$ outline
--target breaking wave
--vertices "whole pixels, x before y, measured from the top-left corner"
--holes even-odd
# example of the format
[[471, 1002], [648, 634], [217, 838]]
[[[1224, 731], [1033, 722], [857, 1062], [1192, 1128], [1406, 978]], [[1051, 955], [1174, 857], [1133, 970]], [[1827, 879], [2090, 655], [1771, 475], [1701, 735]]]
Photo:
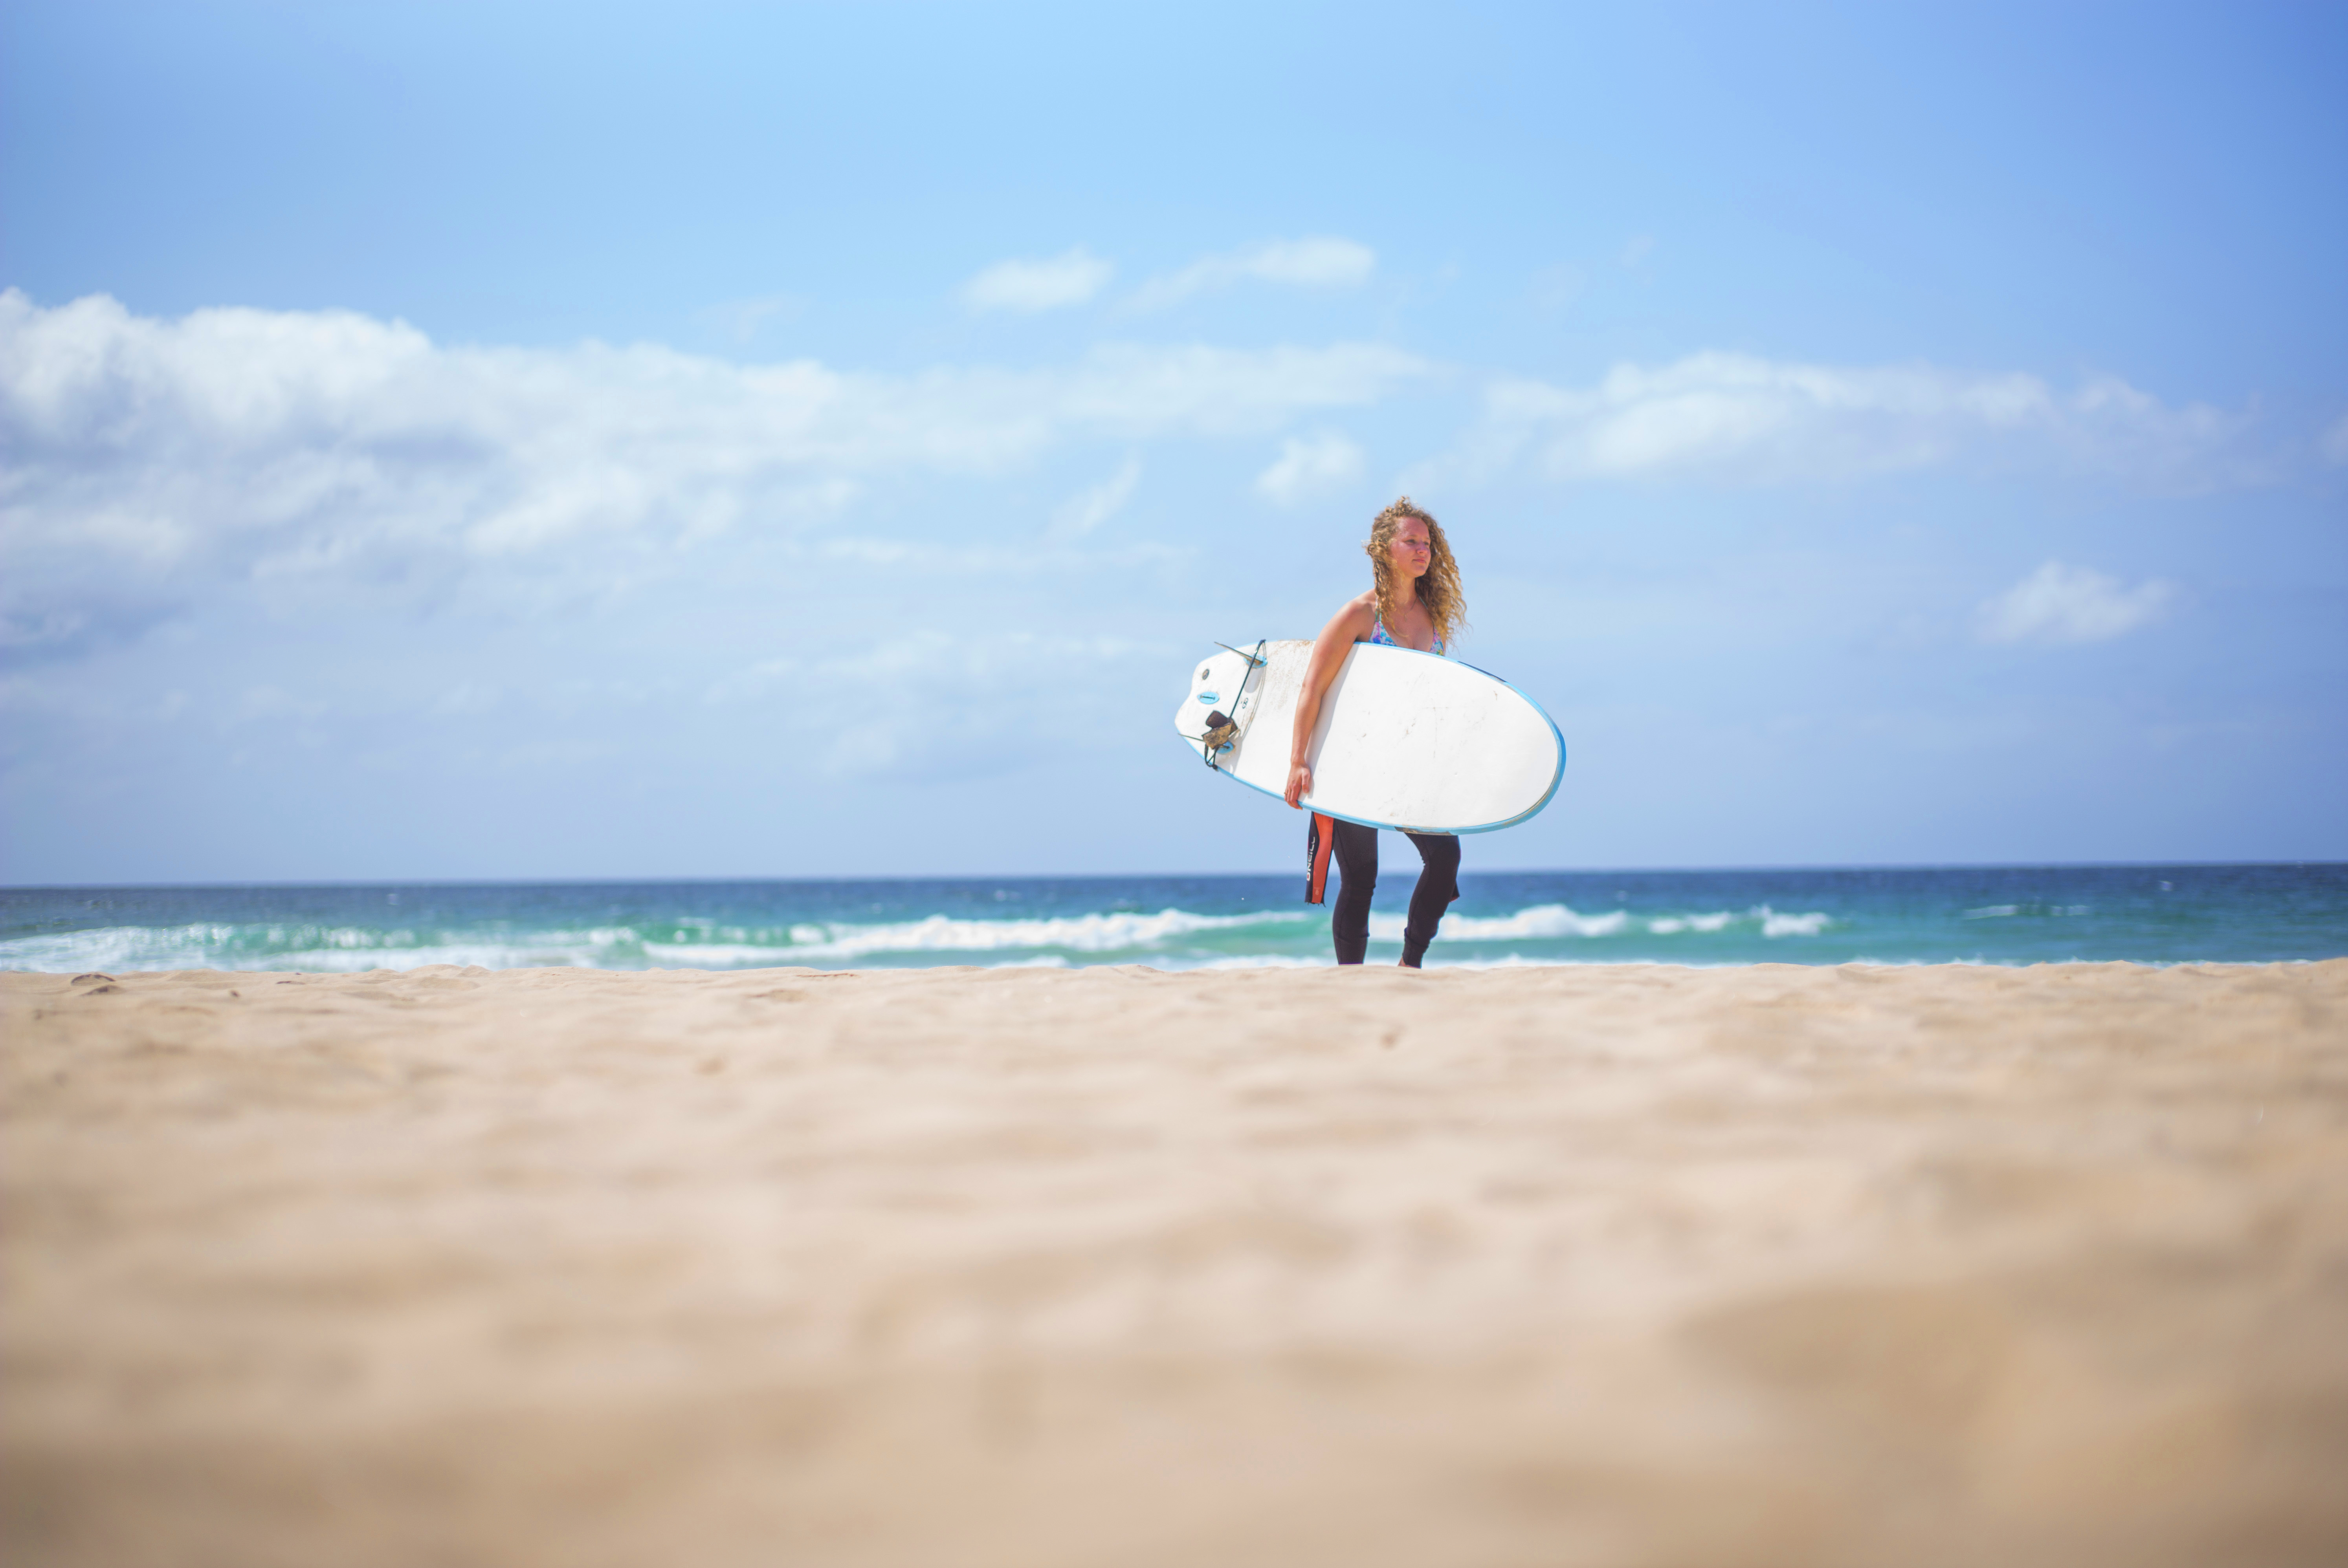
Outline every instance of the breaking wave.
[[[1182, 968], [1327, 964], [1326, 910], [1308, 908], [1213, 916], [1170, 907], [1153, 912], [1115, 910], [1034, 917], [983, 918], [936, 914], [894, 921], [800, 920], [762, 927], [687, 917], [654, 922], [514, 929], [512, 921], [484, 922], [461, 931], [427, 926], [254, 922], [100, 927], [0, 939], [0, 968], [47, 971], [205, 968], [351, 971], [428, 966], [740, 968], [781, 966], [842, 968], [950, 963], [1065, 965], [1130, 961]], [[1437, 942], [1456, 962], [1504, 960], [1556, 961], [1594, 955], [1566, 950], [1630, 938], [1704, 937], [1743, 931], [1767, 938], [1817, 936], [1831, 923], [1825, 914], [1780, 914], [1765, 906], [1745, 911], [1647, 917], [1619, 910], [1582, 914], [1562, 904], [1542, 904], [1502, 915], [1452, 914], [1443, 922]], [[1406, 916], [1393, 911], [1372, 916], [1373, 943], [1399, 945]]]
[[[1134, 876], [1097, 877], [0, 889], [0, 968], [52, 972], [190, 969], [344, 971], [429, 966], [712, 968], [1140, 964], [1170, 970], [1329, 965], [1329, 908], [1302, 905], [1297, 876]], [[1954, 868], [1469, 874], [1429, 953], [1432, 967], [1644, 962], [1696, 965], [1794, 962], [2264, 961], [2348, 956], [2348, 866]], [[1409, 887], [1390, 885], [1372, 919], [1370, 961], [1391, 963], [1400, 951]]]
[[[1739, 913], [1724, 912], [1656, 917], [1636, 916], [1623, 909], [1585, 916], [1560, 903], [1524, 908], [1509, 916], [1482, 918], [1454, 914], [1442, 922], [1436, 941], [1453, 943], [1606, 938], [1641, 931], [1650, 936], [1709, 935], [1748, 927], [1766, 938], [1818, 936], [1833, 923], [1827, 913], [1782, 914], [1765, 905]], [[1397, 914], [1374, 915], [1370, 923], [1373, 938], [1398, 942], [1403, 939], [1407, 916]]]

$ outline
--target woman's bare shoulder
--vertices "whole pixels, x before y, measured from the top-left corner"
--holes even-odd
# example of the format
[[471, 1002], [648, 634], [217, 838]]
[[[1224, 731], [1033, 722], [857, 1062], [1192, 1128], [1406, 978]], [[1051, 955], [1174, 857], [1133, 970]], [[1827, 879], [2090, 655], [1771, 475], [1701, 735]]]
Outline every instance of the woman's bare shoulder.
[[1375, 596], [1374, 589], [1345, 601], [1329, 622], [1323, 633], [1341, 632], [1355, 640], [1366, 637], [1375, 622]]

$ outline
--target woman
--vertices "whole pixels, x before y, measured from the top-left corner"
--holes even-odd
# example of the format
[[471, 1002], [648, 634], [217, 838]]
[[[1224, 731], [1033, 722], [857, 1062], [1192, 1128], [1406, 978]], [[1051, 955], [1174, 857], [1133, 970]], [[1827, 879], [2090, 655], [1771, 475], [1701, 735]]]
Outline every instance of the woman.
[[[1338, 610], [1315, 641], [1295, 715], [1286, 802], [1297, 809], [1313, 784], [1307, 754], [1326, 692], [1353, 645], [1365, 641], [1442, 655], [1464, 623], [1464, 601], [1455, 561], [1437, 521], [1405, 497], [1376, 515], [1365, 549], [1374, 565], [1374, 585]], [[1361, 964], [1367, 949], [1368, 917], [1378, 870], [1377, 829], [1335, 820], [1333, 835], [1342, 886], [1331, 926], [1338, 964]], [[1457, 898], [1460, 845], [1456, 835], [1408, 834], [1424, 864], [1411, 899], [1401, 965], [1417, 968], [1448, 905]]]

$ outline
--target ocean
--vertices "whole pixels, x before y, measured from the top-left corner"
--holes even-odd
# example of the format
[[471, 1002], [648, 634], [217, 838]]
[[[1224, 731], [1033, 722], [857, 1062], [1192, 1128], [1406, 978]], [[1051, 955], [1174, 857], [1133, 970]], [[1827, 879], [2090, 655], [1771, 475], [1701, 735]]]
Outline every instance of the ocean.
[[[397, 884], [0, 889], [0, 968], [41, 971], [209, 968], [345, 971], [436, 964], [724, 969], [792, 965], [826, 968], [1142, 964], [1169, 970], [1331, 963], [1326, 909], [1302, 903], [1302, 874], [1265, 876], [572, 883]], [[1431, 967], [1640, 962], [1694, 965], [2068, 961], [2257, 962], [2348, 957], [2348, 865], [2312, 864], [1470, 874], [1426, 960]], [[1395, 960], [1415, 865], [1406, 852], [1381, 884], [1370, 961]]]

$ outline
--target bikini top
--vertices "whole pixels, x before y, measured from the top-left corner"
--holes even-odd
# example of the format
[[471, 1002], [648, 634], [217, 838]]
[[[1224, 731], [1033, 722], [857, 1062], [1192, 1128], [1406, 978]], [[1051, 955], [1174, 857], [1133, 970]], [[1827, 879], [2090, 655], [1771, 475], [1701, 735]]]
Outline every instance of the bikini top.
[[[1368, 640], [1371, 642], [1389, 646], [1407, 648], [1408, 645], [1400, 643], [1388, 633], [1382, 621], [1374, 615], [1373, 629]], [[1438, 657], [1446, 656], [1446, 643], [1439, 634], [1436, 639], [1432, 652]]]

